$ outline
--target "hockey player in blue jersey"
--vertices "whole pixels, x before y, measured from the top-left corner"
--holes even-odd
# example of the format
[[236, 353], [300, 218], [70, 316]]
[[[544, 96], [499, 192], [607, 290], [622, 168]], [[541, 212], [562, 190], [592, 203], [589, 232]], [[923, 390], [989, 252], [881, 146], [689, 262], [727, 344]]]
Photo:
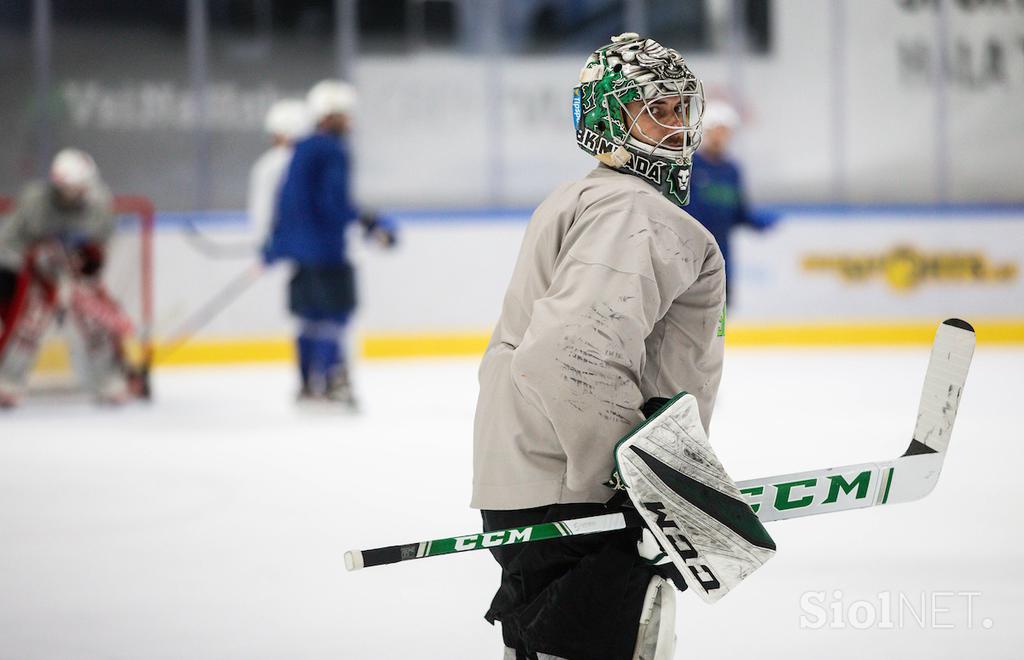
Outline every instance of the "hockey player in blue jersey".
[[297, 350], [301, 380], [300, 400], [323, 399], [337, 402], [353, 411], [356, 407], [345, 349], [345, 331], [357, 304], [355, 274], [346, 254], [346, 231], [351, 221], [359, 221], [369, 234], [385, 245], [394, 245], [394, 232], [371, 216], [360, 217], [350, 195], [351, 158], [347, 138], [356, 97], [353, 87], [340, 81], [326, 80], [315, 85], [306, 97], [309, 110], [316, 124], [316, 132], [296, 144], [276, 206], [273, 228], [264, 250], [264, 260], [268, 263], [283, 259], [294, 263], [294, 272], [289, 284], [289, 309], [300, 321]]
[[729, 240], [732, 230], [738, 226], [746, 226], [758, 230], [767, 229], [775, 223], [775, 217], [768, 214], [753, 214], [747, 205], [744, 192], [742, 174], [738, 165], [728, 154], [729, 143], [739, 123], [739, 116], [733, 108], [721, 101], [711, 101], [706, 106], [702, 121], [704, 132], [701, 147], [693, 157], [693, 167], [691, 177], [690, 199], [686, 210], [712, 233], [725, 260], [727, 291], [731, 292], [732, 266]]

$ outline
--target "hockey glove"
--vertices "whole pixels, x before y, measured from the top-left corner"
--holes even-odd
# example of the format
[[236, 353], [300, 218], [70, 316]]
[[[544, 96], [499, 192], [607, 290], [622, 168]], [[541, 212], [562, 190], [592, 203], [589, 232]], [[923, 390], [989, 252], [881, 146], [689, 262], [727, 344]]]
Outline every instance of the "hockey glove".
[[775, 554], [775, 544], [716, 456], [707, 439], [700, 417], [696, 398], [682, 391], [646, 421], [632, 430], [616, 445], [614, 482], [625, 490], [648, 529], [690, 586], [707, 602], [716, 602]]
[[359, 221], [363, 228], [367, 239], [374, 241], [383, 247], [389, 249], [394, 247], [397, 243], [397, 232], [392, 222], [386, 219], [383, 219], [373, 213], [367, 213], [359, 217]]
[[77, 247], [73, 254], [71, 265], [74, 273], [79, 276], [88, 278], [98, 275], [103, 268], [105, 257], [103, 246], [97, 243], [83, 243]]
[[[685, 580], [668, 555], [658, 542], [655, 536], [647, 528], [643, 528], [641, 537], [637, 544], [637, 549], [639, 556], [656, 569], [657, 574], [666, 579], [670, 580], [679, 591], [684, 591], [688, 588]], [[617, 481], [618, 471], [613, 474], [611, 481], [606, 484], [616, 490], [615, 495], [605, 504], [611, 508], [628, 508], [635, 512], [635, 508], [625, 491], [625, 485]], [[645, 419], [649, 418], [671, 400], [661, 397], [653, 397], [643, 404], [641, 411]]]

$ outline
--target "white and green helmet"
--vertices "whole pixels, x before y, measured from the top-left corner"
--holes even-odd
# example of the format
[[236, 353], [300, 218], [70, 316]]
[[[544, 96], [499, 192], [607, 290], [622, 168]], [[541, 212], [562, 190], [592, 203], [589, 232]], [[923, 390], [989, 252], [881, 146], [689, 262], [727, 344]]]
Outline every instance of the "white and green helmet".
[[664, 195], [681, 207], [688, 202], [692, 155], [700, 143], [704, 100], [702, 83], [692, 73], [678, 52], [651, 39], [642, 38], [635, 33], [624, 33], [612, 38], [612, 42], [592, 53], [580, 73], [580, 80], [573, 93], [573, 116], [578, 145], [606, 165], [642, 178], [661, 190]]

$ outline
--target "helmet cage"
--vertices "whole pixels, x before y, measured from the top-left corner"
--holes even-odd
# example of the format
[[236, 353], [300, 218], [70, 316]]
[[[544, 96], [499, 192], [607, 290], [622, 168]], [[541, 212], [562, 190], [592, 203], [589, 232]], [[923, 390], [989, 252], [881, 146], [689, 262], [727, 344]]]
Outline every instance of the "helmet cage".
[[[704, 107], [704, 96], [701, 82], [693, 78], [679, 79], [663, 79], [644, 81], [628, 81], [625, 85], [604, 93], [602, 106], [605, 110], [605, 119], [615, 142], [626, 147], [631, 151], [680, 162], [689, 160], [700, 144], [702, 135], [701, 124]], [[648, 130], [656, 130], [662, 136], [650, 135], [639, 122], [644, 117], [650, 118]], [[641, 110], [631, 113], [627, 105], [636, 101], [642, 102]], [[666, 119], [662, 101], [667, 101], [672, 114]]]

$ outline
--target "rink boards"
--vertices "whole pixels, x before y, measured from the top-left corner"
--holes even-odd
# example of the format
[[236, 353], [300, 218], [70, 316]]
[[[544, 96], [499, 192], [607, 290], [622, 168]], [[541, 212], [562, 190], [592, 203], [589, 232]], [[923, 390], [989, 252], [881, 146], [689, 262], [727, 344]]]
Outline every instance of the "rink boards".
[[[936, 321], [953, 315], [976, 320], [979, 343], [1024, 343], [1024, 207], [829, 207], [767, 208], [778, 216], [776, 227], [766, 232], [737, 231], [733, 245], [733, 292], [729, 308], [726, 338], [730, 345], [928, 344]], [[401, 232], [398, 249], [387, 253], [365, 245], [354, 235], [351, 251], [358, 267], [360, 303], [355, 349], [367, 357], [401, 357], [480, 354], [486, 345], [529, 217], [529, 210], [393, 211]], [[186, 221], [201, 229], [203, 242], [234, 246], [255, 240], [242, 212], [219, 212], [199, 215], [164, 213], [158, 216], [155, 268], [155, 332], [158, 343], [228, 281], [249, 265], [250, 257], [214, 258], [198, 247], [194, 232], [186, 231]], [[286, 313], [285, 286], [290, 273], [287, 266], [276, 266], [178, 351], [162, 360], [169, 363], [275, 361], [290, 358], [293, 323]]]

